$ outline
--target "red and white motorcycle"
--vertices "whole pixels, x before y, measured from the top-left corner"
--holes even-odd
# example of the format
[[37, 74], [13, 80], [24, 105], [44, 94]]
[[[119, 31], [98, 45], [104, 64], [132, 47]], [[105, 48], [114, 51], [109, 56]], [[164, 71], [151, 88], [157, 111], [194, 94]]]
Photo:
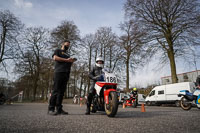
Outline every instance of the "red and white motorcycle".
[[112, 73], [109, 73], [107, 72], [105, 70], [103, 75], [101, 75], [101, 81], [97, 81], [95, 85], [95, 94], [93, 98], [91, 108], [91, 112], [94, 113], [97, 111], [105, 111], [108, 117], [114, 117], [116, 115], [118, 108], [118, 98], [116, 90], [117, 88], [117, 80], [116, 76]]

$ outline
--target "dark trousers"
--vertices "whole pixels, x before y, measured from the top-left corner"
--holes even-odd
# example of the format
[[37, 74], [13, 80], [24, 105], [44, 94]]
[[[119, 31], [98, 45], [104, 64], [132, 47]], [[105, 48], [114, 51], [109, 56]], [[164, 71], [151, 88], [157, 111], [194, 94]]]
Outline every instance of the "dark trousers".
[[90, 108], [92, 101], [93, 97], [95, 94], [95, 87], [94, 89], [95, 85], [96, 82], [93, 82], [89, 91], [89, 93], [87, 99], [87, 108]]
[[56, 106], [57, 111], [61, 111], [62, 109], [62, 104], [64, 93], [65, 92], [67, 83], [69, 79], [69, 73], [63, 72], [55, 72], [54, 75], [54, 82], [52, 91], [49, 105], [49, 110], [54, 111]]

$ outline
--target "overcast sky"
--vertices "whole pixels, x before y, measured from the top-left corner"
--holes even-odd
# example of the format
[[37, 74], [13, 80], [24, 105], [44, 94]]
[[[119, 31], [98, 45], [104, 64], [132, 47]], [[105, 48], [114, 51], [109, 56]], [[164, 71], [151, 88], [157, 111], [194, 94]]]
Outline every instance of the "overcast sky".
[[[124, 19], [124, 14], [123, 5], [126, 0], [0, 0], [0, 10], [9, 9], [13, 13], [27, 26], [42, 26], [47, 28], [52, 29], [56, 27], [64, 20], [70, 20], [74, 22], [78, 27], [82, 36], [89, 33], [94, 33], [99, 27], [103, 26], [107, 26], [112, 27], [113, 31], [119, 35], [120, 34], [119, 25]], [[158, 65], [158, 58], [155, 58], [150, 64], [146, 64], [144, 68], [138, 69], [135, 74], [130, 74], [130, 85], [134, 85], [136, 84], [141, 86], [145, 86], [148, 84], [155, 83], [159, 82], [161, 77], [170, 75], [170, 66], [166, 65], [161, 69], [156, 69]], [[177, 73], [181, 73], [195, 70], [194, 66], [186, 64], [184, 61], [178, 61], [177, 64]], [[7, 78], [11, 78], [11, 76], [7, 76]], [[0, 76], [1, 78], [2, 73], [1, 71]]]

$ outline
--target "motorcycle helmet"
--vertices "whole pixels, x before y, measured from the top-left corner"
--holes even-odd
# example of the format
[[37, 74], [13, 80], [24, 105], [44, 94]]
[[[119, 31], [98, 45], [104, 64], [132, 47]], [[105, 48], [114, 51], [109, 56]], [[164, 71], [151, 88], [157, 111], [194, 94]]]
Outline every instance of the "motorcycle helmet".
[[[97, 57], [96, 62], [96, 66], [99, 67], [103, 68], [104, 64], [104, 61], [102, 57]], [[101, 64], [97, 63], [100, 61], [103, 63]]]
[[133, 88], [133, 91], [137, 91], [137, 88]]

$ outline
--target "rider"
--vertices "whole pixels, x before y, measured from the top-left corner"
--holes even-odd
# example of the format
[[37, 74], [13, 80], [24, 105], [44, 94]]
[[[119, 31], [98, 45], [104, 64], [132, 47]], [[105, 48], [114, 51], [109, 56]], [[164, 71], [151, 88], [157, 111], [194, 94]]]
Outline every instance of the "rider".
[[134, 95], [132, 96], [136, 98], [136, 106], [138, 102], [138, 93], [137, 88], [133, 88], [133, 90], [129, 93]]
[[84, 114], [89, 115], [90, 113], [90, 108], [93, 96], [94, 96], [95, 91], [94, 87], [96, 82], [99, 80], [100, 80], [101, 76], [102, 72], [103, 74], [102, 70], [104, 66], [104, 61], [102, 57], [98, 57], [96, 60], [96, 64], [94, 68], [93, 68], [89, 74], [89, 78], [93, 81], [91, 87], [89, 91], [89, 94], [87, 98], [87, 106], [86, 113]]
[[129, 93], [132, 94], [135, 96], [137, 96], [138, 92], [137, 93], [137, 88], [133, 88], [133, 90]]

